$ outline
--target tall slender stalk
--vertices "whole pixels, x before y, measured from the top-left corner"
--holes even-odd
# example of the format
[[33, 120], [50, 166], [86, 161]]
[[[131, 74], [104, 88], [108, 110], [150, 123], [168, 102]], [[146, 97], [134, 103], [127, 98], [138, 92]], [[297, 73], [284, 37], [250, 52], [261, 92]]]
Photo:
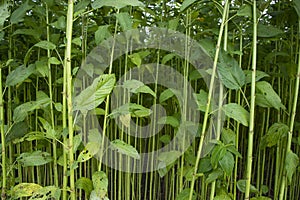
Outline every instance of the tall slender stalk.
[[[50, 106], [51, 124], [53, 130], [55, 129], [54, 120], [53, 100], [52, 85], [52, 75], [51, 64], [48, 60], [48, 83], [49, 93], [49, 97], [51, 101]], [[53, 162], [54, 183], [58, 188], [58, 179], [57, 160], [57, 148], [56, 141], [54, 138], [52, 141], [53, 160]], [[49, 12], [47, 2], [46, 5], [46, 14], [47, 32], [47, 41], [50, 42], [50, 37], [49, 18]], [[51, 56], [50, 49], [47, 50], [47, 56], [49, 60]]]
[[[290, 119], [289, 126], [288, 139], [286, 149], [286, 156], [291, 151], [291, 147], [292, 139], [294, 128], [295, 118], [297, 109], [298, 97], [299, 91], [300, 73], [300, 47], [298, 50], [298, 66], [297, 70], [295, 86], [294, 93], [294, 97], [292, 111]], [[279, 199], [282, 200], [284, 199], [285, 189], [286, 184], [287, 180], [286, 173], [284, 173], [284, 176], [281, 183], [281, 188], [280, 195]], [[300, 16], [298, 19], [298, 33], [300, 36]]]
[[214, 84], [216, 73], [217, 66], [220, 48], [224, 28], [226, 21], [225, 21], [227, 14], [226, 10], [227, 12], [229, 5], [229, 0], [226, 0], [224, 7], [224, 11], [222, 15], [222, 21], [219, 32], [218, 41], [217, 43], [215, 56], [213, 66], [211, 78], [209, 88], [208, 98], [207, 100], [206, 109], [203, 122], [202, 130], [200, 138], [200, 142], [198, 148], [194, 172], [192, 178], [190, 190], [189, 200], [192, 200], [195, 182], [197, 176], [198, 166], [200, 161], [205, 135], [209, 116], [210, 112], [210, 108], [212, 96], [214, 88]]
[[253, 1], [253, 38], [252, 45], [253, 43], [252, 56], [252, 72], [251, 89], [251, 93], [250, 114], [249, 128], [248, 143], [247, 161], [246, 176], [246, 182], [245, 199], [249, 199], [250, 195], [251, 176], [252, 164], [253, 143], [254, 133], [254, 125], [255, 105], [255, 95], [256, 75], [256, 71], [257, 51], [257, 24], [256, 5], [256, 1]]
[[67, 18], [66, 37], [67, 40], [65, 54], [64, 67], [66, 70], [66, 75], [65, 73], [67, 85], [67, 94], [64, 95], [66, 95], [68, 111], [68, 124], [69, 142], [68, 146], [69, 156], [70, 180], [71, 200], [76, 200], [75, 181], [74, 161], [73, 140], [74, 135], [73, 124], [73, 120], [72, 99], [72, 78], [71, 57], [71, 50], [72, 40], [73, 18], [73, 4], [74, 4], [73, 0], [68, 0]]
[[0, 66], [0, 125], [1, 139], [2, 149], [1, 147], [2, 155], [2, 161], [1, 166], [2, 164], [2, 191], [1, 196], [2, 200], [5, 200], [6, 198], [6, 190], [7, 180], [6, 161], [6, 144], [5, 140], [4, 121], [4, 105], [2, 85], [2, 66]]

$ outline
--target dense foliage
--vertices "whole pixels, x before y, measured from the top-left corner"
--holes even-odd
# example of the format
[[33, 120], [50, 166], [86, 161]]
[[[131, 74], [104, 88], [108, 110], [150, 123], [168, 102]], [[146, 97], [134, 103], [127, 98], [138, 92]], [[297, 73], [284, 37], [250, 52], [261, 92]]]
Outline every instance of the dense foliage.
[[[88, 199], [143, 200], [242, 199], [263, 200], [268, 199], [293, 200], [300, 199], [300, 169], [299, 165], [300, 143], [300, 120], [298, 95], [300, 74], [300, 0], [230, 0], [147, 0], [65, 0], [0, 0], [0, 91], [1, 177], [2, 199]], [[165, 151], [147, 159], [142, 156], [161, 149]], [[144, 171], [138, 171], [142, 165]]]

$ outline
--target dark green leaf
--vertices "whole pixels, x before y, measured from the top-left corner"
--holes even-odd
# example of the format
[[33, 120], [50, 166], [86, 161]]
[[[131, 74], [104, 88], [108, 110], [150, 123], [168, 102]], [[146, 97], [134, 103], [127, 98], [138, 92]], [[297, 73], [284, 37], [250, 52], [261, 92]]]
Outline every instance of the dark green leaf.
[[26, 65], [21, 65], [10, 73], [8, 75], [6, 79], [6, 85], [9, 86], [14, 86], [26, 80], [31, 74], [35, 72], [35, 67], [34, 65], [30, 65], [27, 67], [24, 66]]
[[26, 122], [17, 122], [19, 123], [14, 123], [6, 135], [6, 143], [13, 141], [15, 139], [23, 137], [27, 132], [28, 130], [28, 126]]
[[180, 8], [180, 10], [181, 12], [188, 8], [190, 6], [198, 0], [184, 0]]
[[223, 176], [223, 171], [221, 169], [217, 168], [217, 169], [210, 173], [207, 178], [206, 180], [206, 184], [212, 183], [212, 182], [216, 180], [220, 177]]
[[84, 177], [82, 177], [78, 179], [75, 184], [76, 188], [84, 190], [86, 195], [89, 196], [93, 189], [93, 184], [92, 180], [89, 180], [91, 179]]
[[284, 32], [278, 28], [275, 27], [271, 25], [266, 25], [259, 23], [258, 24], [257, 29], [257, 33], [258, 37], [273, 37], [283, 34]]
[[243, 16], [252, 17], [252, 7], [248, 4], [243, 4], [240, 8], [237, 13], [237, 16]]
[[27, 11], [31, 9], [33, 6], [34, 5], [29, 5], [29, 0], [27, 0], [27, 1], [20, 5], [20, 7], [15, 10], [11, 15], [10, 21], [12, 24], [16, 24], [16, 23], [24, 21], [24, 17], [25, 17]]

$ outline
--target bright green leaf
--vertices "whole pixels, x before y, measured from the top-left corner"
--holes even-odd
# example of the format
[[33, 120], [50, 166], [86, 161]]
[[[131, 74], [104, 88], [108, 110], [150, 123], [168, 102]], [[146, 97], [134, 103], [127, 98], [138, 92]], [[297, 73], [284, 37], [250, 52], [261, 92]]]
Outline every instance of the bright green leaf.
[[285, 168], [287, 175], [287, 177], [290, 184], [292, 181], [293, 174], [295, 173], [297, 168], [299, 165], [299, 159], [298, 155], [294, 153], [290, 150], [288, 150], [285, 162]]
[[[246, 180], [238, 180], [237, 185], [238, 189], [242, 192], [245, 193], [246, 187]], [[252, 185], [250, 185], [250, 193], [258, 193], [258, 189], [256, 188]]]
[[223, 109], [224, 111], [226, 116], [230, 118], [232, 118], [238, 122], [244, 125], [244, 126], [248, 126], [250, 116], [249, 112], [240, 105], [235, 103], [230, 103], [225, 105], [224, 104]]
[[39, 185], [34, 183], [20, 183], [12, 188], [11, 192], [12, 196], [12, 198], [18, 199], [19, 198], [25, 197], [29, 197], [31, 196], [40, 189], [43, 187]]
[[110, 145], [110, 148], [113, 150], [115, 150], [120, 153], [136, 159], [140, 159], [140, 156], [137, 150], [132, 146], [128, 144], [121, 140], [117, 139], [113, 141], [112, 141]]
[[235, 162], [235, 160], [233, 156], [230, 152], [226, 151], [226, 152], [223, 157], [219, 160], [219, 163], [222, 169], [223, 169], [227, 176], [230, 176], [233, 170]]
[[115, 84], [115, 76], [112, 74], [104, 74], [95, 79], [92, 84], [82, 91], [79, 95], [74, 98], [73, 105], [73, 110], [76, 111], [76, 110], [87, 111], [91, 110], [95, 108], [102, 103], [105, 99], [111, 92]]
[[117, 12], [116, 17], [119, 23], [122, 28], [123, 31], [126, 31], [132, 29], [132, 24], [133, 24], [132, 20], [130, 16], [127, 12], [121, 12], [123, 13], [118, 13]]
[[261, 81], [256, 83], [256, 104], [262, 107], [269, 107], [267, 108], [273, 107], [278, 110], [281, 109], [279, 108], [285, 109], [284, 105], [281, 102], [281, 100], [277, 93], [274, 90], [270, 84], [271, 83], [269, 83], [265, 81]]
[[144, 4], [141, 2], [137, 0], [97, 0], [92, 3], [92, 7], [93, 9], [97, 9], [102, 7], [105, 6], [109, 6], [114, 7], [118, 9], [120, 9], [127, 6], [133, 6], [144, 7]]
[[33, 46], [37, 47], [47, 50], [54, 50], [56, 47], [56, 45], [48, 41], [41, 41], [39, 42]]
[[33, 151], [35, 152], [30, 152], [22, 153], [17, 159], [20, 164], [25, 167], [32, 166], [39, 166], [44, 165], [52, 161], [52, 159], [51, 155], [47, 152], [37, 151]]

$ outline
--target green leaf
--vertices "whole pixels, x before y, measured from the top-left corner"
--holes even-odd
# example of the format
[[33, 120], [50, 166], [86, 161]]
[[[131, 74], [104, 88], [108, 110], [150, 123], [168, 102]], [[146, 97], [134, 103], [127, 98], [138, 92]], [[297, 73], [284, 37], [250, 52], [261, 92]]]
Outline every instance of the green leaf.
[[109, 25], [101, 25], [103, 26], [99, 26], [97, 31], [95, 33], [95, 41], [96, 45], [100, 44], [101, 42], [110, 37], [111, 37], [111, 34], [109, 30]]
[[157, 160], [159, 160], [161, 162], [165, 163], [166, 166], [173, 164], [181, 155], [182, 153], [178, 151], [176, 151], [172, 150], [174, 151], [163, 152], [159, 154]]
[[238, 65], [237, 61], [234, 59], [230, 57], [229, 59], [228, 56], [224, 56], [224, 61], [220, 63], [219, 62], [218, 69], [219, 77], [223, 84], [228, 88], [234, 90], [236, 90], [242, 87], [245, 83], [245, 75], [243, 71]]
[[16, 23], [24, 21], [24, 17], [25, 17], [27, 11], [31, 9], [33, 6], [34, 5], [29, 5], [29, 0], [27, 0], [27, 1], [20, 5], [20, 7], [15, 10], [11, 15], [10, 20], [11, 24], [18, 24]]
[[300, 1], [298, 0], [293, 0], [294, 7], [297, 13], [298, 17], [299, 19], [300, 17]]
[[151, 109], [145, 108], [144, 106], [133, 103], [127, 103], [113, 110], [109, 116], [112, 116], [110, 117], [115, 118], [123, 115], [124, 118], [124, 115], [131, 114], [132, 117], [146, 117], [152, 114], [152, 113]]
[[176, 54], [172, 53], [165, 55], [162, 60], [162, 64], [165, 64], [176, 56]]
[[128, 144], [121, 140], [117, 139], [117, 140], [112, 141], [110, 145], [110, 148], [113, 150], [115, 150], [120, 153], [136, 159], [140, 159], [140, 156], [137, 150], [132, 146]]
[[16, 199], [24, 197], [29, 197], [31, 196], [40, 189], [43, 187], [39, 185], [34, 183], [20, 183], [12, 188], [11, 192], [12, 196], [12, 198]]
[[13, 141], [15, 139], [23, 137], [28, 131], [28, 127], [29, 128], [26, 122], [17, 122], [19, 123], [14, 123], [10, 128], [7, 134], [6, 135], [5, 139], [6, 143]]
[[264, 81], [261, 81], [256, 84], [256, 104], [262, 107], [266, 107], [270, 108], [273, 107], [278, 110], [281, 109], [279, 108], [285, 109], [284, 105], [281, 102], [281, 100], [277, 93], [274, 91], [272, 87], [268, 82]]
[[60, 60], [59, 60], [55, 57], [51, 57], [50, 59], [49, 57], [49, 62], [50, 64], [59, 65], [61, 64]]
[[[245, 193], [246, 187], [246, 180], [238, 180], [237, 185], [238, 189], [242, 192]], [[259, 192], [257, 188], [256, 188], [252, 185], [250, 185], [250, 193], [257, 193]]]
[[23, 167], [34, 166], [39, 166], [44, 165], [52, 161], [52, 159], [51, 155], [47, 152], [37, 151], [33, 151], [35, 152], [30, 152], [22, 153], [17, 159], [17, 160]]
[[167, 100], [175, 95], [173, 91], [171, 90], [173, 89], [167, 89], [165, 90], [160, 94], [159, 101], [161, 103]]
[[[187, 200], [189, 199], [190, 189], [191, 188], [186, 188], [184, 189], [177, 195], [176, 200]], [[197, 198], [197, 197], [194, 191], [193, 192], [192, 200], [196, 200]]]
[[120, 12], [122, 13], [118, 13], [117, 12], [116, 17], [123, 31], [128, 31], [126, 30], [132, 29], [132, 24], [133, 24], [132, 20], [130, 16], [126, 11], [126, 13], [124, 12]]
[[85, 112], [93, 109], [100, 105], [111, 92], [115, 84], [115, 76], [112, 74], [104, 74], [95, 79], [92, 84], [82, 91], [79, 95], [74, 98], [73, 105], [73, 110], [76, 111], [76, 110], [85, 111]]
[[280, 123], [275, 123], [270, 127], [269, 127], [268, 131], [261, 139], [260, 147], [262, 148], [271, 147], [276, 145], [281, 141], [283, 137], [287, 136], [289, 129], [289, 128], [286, 124]]
[[83, 177], [81, 177], [76, 181], [75, 186], [77, 189], [81, 189], [84, 190], [86, 195], [89, 196], [93, 189], [93, 184], [92, 180], [88, 179], [90, 178]]
[[50, 98], [43, 92], [39, 91], [37, 93], [37, 101], [32, 101], [24, 103], [20, 105], [14, 109], [13, 119], [16, 123], [24, 120], [27, 116], [28, 112], [41, 108], [43, 106], [47, 105], [51, 102]]
[[252, 17], [252, 7], [248, 4], [243, 4], [237, 12], [237, 14], [235, 15], [239, 16], [243, 16]]
[[211, 163], [211, 159], [209, 157], [205, 157], [201, 159], [199, 163], [199, 168], [198, 166], [199, 171], [197, 172], [202, 173], [206, 173], [212, 170], [213, 169]]
[[42, 33], [38, 33], [40, 32], [34, 29], [18, 29], [12, 34], [15, 35], [27, 35], [32, 36], [36, 39], [38, 40], [40, 38], [41, 34]]
[[240, 105], [235, 103], [230, 103], [225, 105], [224, 104], [223, 109], [224, 111], [226, 116], [230, 118], [232, 118], [238, 122], [244, 125], [244, 126], [248, 126], [250, 116], [249, 112]]
[[[252, 71], [250, 70], [244, 70], [245, 76], [246, 76], [245, 79], [245, 84], [248, 84], [252, 82]], [[269, 77], [269, 74], [266, 73], [262, 71], [256, 70], [256, 82], [265, 77]]]
[[124, 82], [123, 87], [127, 89], [131, 92], [136, 94], [137, 93], [143, 93], [150, 94], [155, 97], [156, 97], [156, 95], [154, 91], [149, 87], [142, 82], [134, 79], [130, 80], [128, 80]]
[[168, 144], [171, 140], [171, 136], [169, 135], [164, 135], [160, 137], [159, 140], [160, 141], [165, 144]]
[[201, 89], [199, 94], [194, 93], [193, 95], [197, 103], [198, 107], [199, 110], [203, 112], [206, 112], [207, 102], [208, 97], [208, 93], [205, 91]]
[[235, 161], [233, 156], [230, 152], [226, 151], [225, 155], [219, 160], [219, 163], [222, 169], [223, 169], [227, 176], [230, 176], [232, 172], [234, 167]]
[[48, 77], [49, 73], [49, 70], [47, 65], [47, 61], [43, 60], [39, 61], [37, 61], [35, 62], [36, 70], [36, 71], [40, 73], [42, 77]]
[[257, 36], [260, 37], [264, 37], [268, 38], [269, 37], [273, 37], [283, 34], [284, 32], [278, 28], [275, 27], [270, 25], [266, 25], [259, 23], [258, 22], [257, 31]]
[[35, 192], [29, 200], [41, 200], [54, 199], [59, 200], [61, 195], [61, 191], [58, 187], [52, 186], [47, 186], [39, 189]]
[[56, 47], [56, 45], [48, 41], [41, 41], [39, 42], [33, 46], [37, 47], [47, 50], [54, 50]]
[[62, 30], [65, 30], [66, 28], [66, 20], [65, 16], [61, 16], [57, 19], [58, 20], [50, 24], [52, 26], [55, 28]]
[[206, 184], [212, 183], [212, 182], [216, 180], [220, 177], [223, 176], [223, 171], [220, 169], [218, 168], [216, 169], [208, 175], [207, 179], [206, 180]]
[[211, 156], [211, 163], [213, 168], [216, 169], [219, 162], [226, 153], [226, 149], [224, 145], [216, 145], [213, 150]]
[[184, 0], [180, 8], [180, 12], [184, 11], [186, 9], [198, 0]]
[[22, 65], [16, 68], [16, 69], [9, 73], [6, 79], [6, 85], [9, 86], [14, 86], [25, 81], [31, 74], [35, 72], [35, 66], [32, 64], [27, 67], [24, 66], [26, 65]]
[[94, 172], [92, 176], [92, 180], [94, 188], [94, 189], [91, 194], [92, 197], [92, 195], [100, 198], [100, 200], [102, 200], [107, 195], [108, 187], [108, 179], [106, 175], [103, 171], [96, 171], [98, 172]]
[[231, 144], [235, 145], [236, 139], [236, 133], [232, 130], [228, 128], [223, 128], [222, 131], [221, 137], [223, 142], [225, 145], [230, 144]]
[[9, 9], [10, 3], [6, 2], [8, 1], [3, 1], [0, 6], [0, 11], [1, 9], [0, 16], [0, 28], [2, 28], [6, 20], [10, 15]]
[[118, 9], [120, 9], [127, 6], [133, 6], [144, 7], [145, 5], [141, 2], [137, 0], [97, 0], [92, 3], [92, 7], [93, 9], [97, 9], [102, 7], [105, 6], [109, 6], [114, 7]]
[[299, 159], [298, 155], [294, 153], [290, 150], [288, 150], [285, 162], [285, 168], [287, 175], [287, 177], [290, 184], [292, 181], [293, 174], [295, 173], [297, 168], [299, 165]]
[[214, 200], [232, 200], [232, 198], [227, 194], [221, 194], [216, 196], [215, 195]]
[[179, 127], [180, 123], [178, 119], [176, 117], [172, 116], [165, 116], [161, 118], [156, 122], [159, 124], [166, 124], [170, 125], [175, 128]]

